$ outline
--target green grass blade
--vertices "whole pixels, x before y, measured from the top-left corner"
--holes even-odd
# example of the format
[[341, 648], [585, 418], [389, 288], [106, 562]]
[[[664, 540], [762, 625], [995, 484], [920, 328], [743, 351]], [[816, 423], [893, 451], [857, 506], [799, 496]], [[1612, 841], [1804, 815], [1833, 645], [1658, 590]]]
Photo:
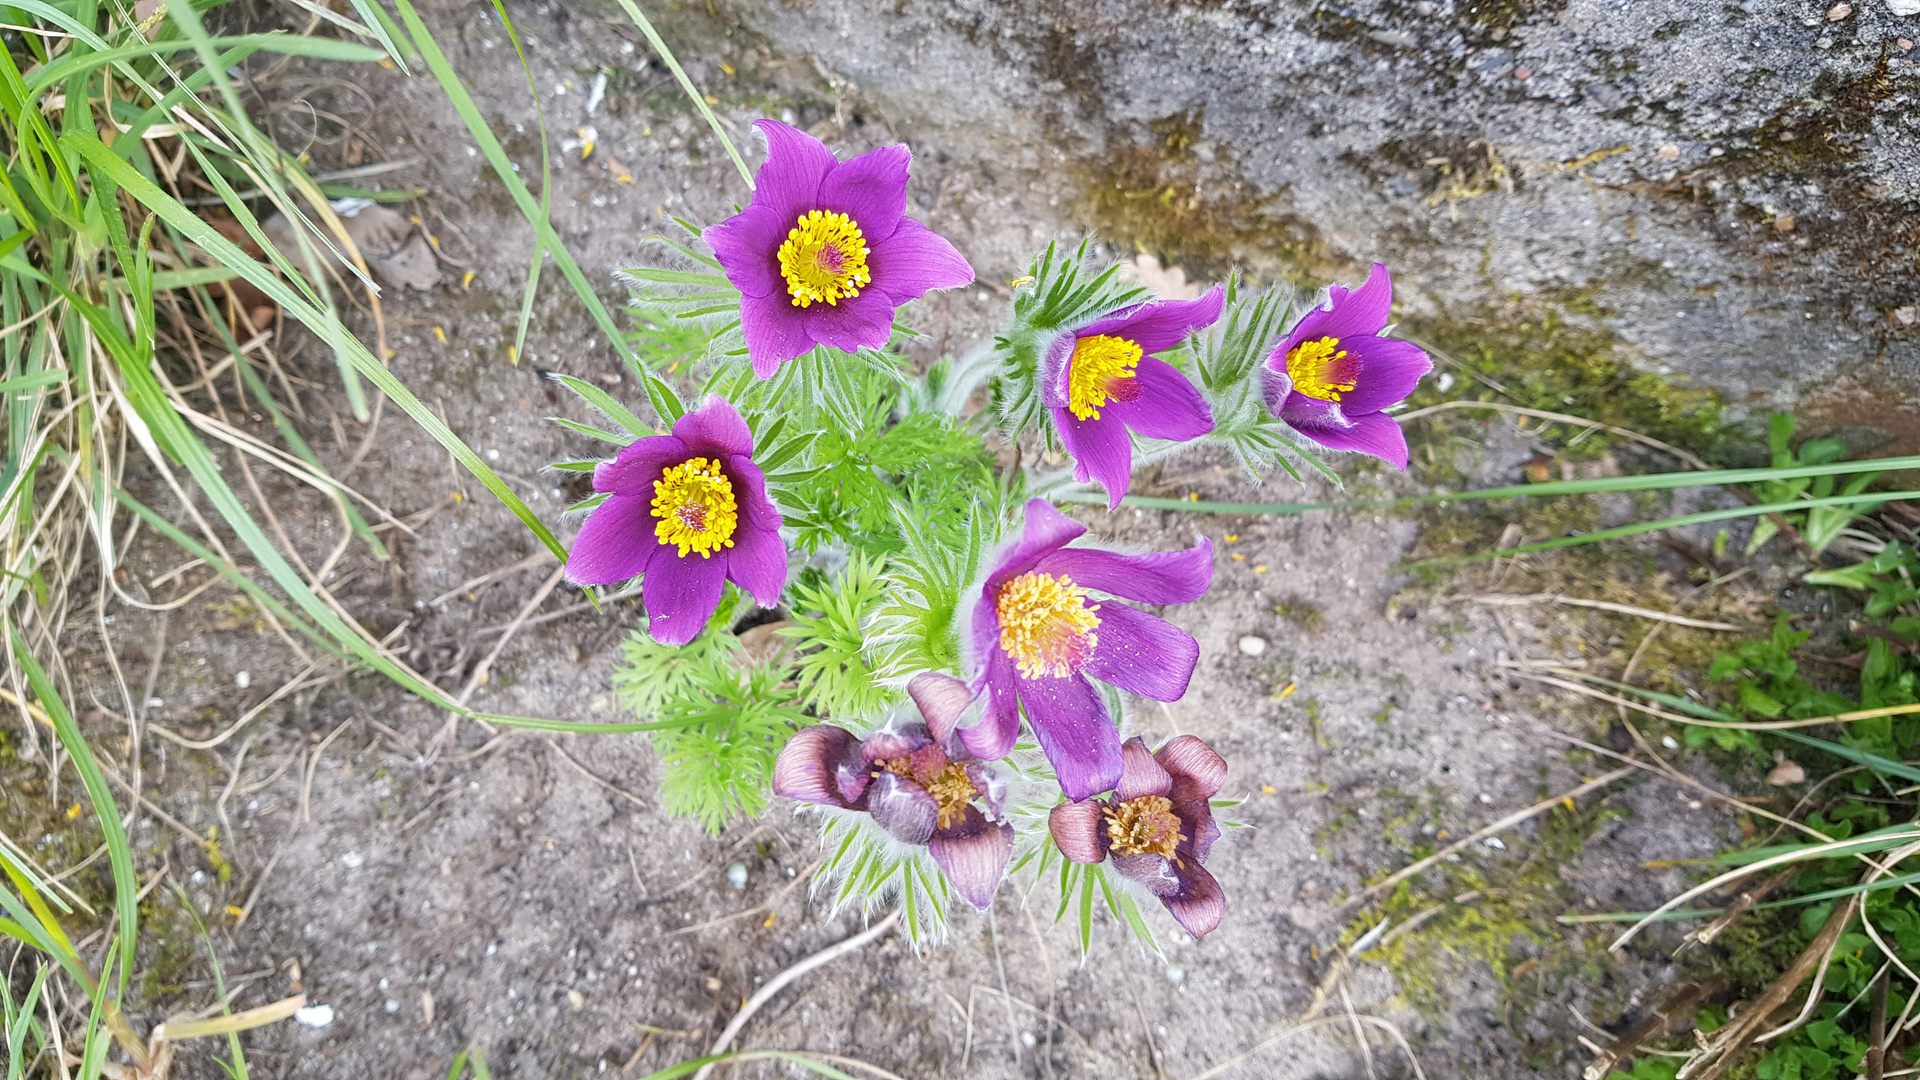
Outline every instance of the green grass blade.
[[1788, 730], [1779, 730], [1771, 733], [1867, 767], [1877, 772], [1909, 781], [1920, 781], [1920, 769], [1855, 748], [1831, 741], [1819, 739]]

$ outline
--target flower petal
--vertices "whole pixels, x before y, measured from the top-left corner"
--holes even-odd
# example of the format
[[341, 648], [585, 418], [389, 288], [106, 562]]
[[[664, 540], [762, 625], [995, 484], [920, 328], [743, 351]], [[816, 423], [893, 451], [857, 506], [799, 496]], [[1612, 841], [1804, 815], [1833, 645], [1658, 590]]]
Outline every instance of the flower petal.
[[1121, 777], [1120, 739], [1098, 692], [1083, 678], [1076, 675], [1058, 678], [1018, 679], [1018, 691], [1029, 722], [1068, 799], [1081, 800], [1113, 788]]
[[800, 215], [816, 207], [822, 181], [837, 164], [835, 156], [818, 139], [794, 127], [769, 119], [755, 121], [755, 126], [768, 141], [768, 157], [757, 172], [753, 202], [766, 207], [788, 228], [792, 228]]
[[749, 299], [786, 295], [786, 287], [778, 266], [778, 250], [795, 220], [779, 218], [771, 207], [756, 203], [723, 222], [704, 229], [702, 238], [712, 250], [729, 281]]
[[1217, 286], [1195, 300], [1154, 300], [1076, 331], [1077, 336], [1108, 335], [1134, 341], [1148, 355], [1179, 345], [1191, 331], [1208, 326], [1220, 317], [1224, 300], [1224, 291]]
[[1132, 855], [1113, 855], [1112, 862], [1115, 870], [1124, 876], [1144, 886], [1150, 891], [1163, 899], [1177, 892], [1181, 884], [1172, 861], [1164, 856], [1150, 853]]
[[[1023, 532], [1019, 539], [1002, 550], [992, 562], [996, 568], [986, 583], [982, 601], [991, 608], [1000, 586], [1008, 579], [1033, 569], [1039, 560], [1085, 533], [1088, 527], [1069, 518], [1044, 499], [1033, 498], [1026, 504]], [[992, 637], [997, 641], [998, 628], [996, 621]], [[976, 636], [980, 626], [976, 619]]]
[[974, 696], [965, 683], [950, 675], [929, 671], [920, 674], [911, 679], [906, 689], [926, 722], [935, 742], [945, 744], [957, 726], [959, 720]]
[[988, 817], [995, 820], [1002, 819], [1011, 784], [1006, 772], [992, 764], [980, 762], [962, 762], [962, 767], [983, 803]]
[[885, 293], [870, 287], [856, 296], [842, 299], [836, 304], [814, 303], [803, 311], [803, 318], [807, 333], [816, 343], [855, 353], [861, 347], [878, 348], [885, 345], [892, 333], [893, 304]]
[[876, 823], [902, 842], [915, 845], [925, 845], [934, 833], [938, 819], [938, 805], [935, 799], [917, 784], [904, 780], [893, 773], [882, 771], [874, 780], [868, 791], [868, 808]]
[[1330, 449], [1355, 451], [1378, 457], [1403, 471], [1408, 467], [1409, 453], [1404, 434], [1399, 424], [1385, 414], [1376, 412], [1348, 418], [1351, 426], [1344, 427], [1321, 420], [1296, 419], [1291, 416], [1282, 417], [1304, 436]]
[[976, 275], [970, 264], [947, 239], [914, 219], [901, 217], [892, 235], [872, 247], [868, 259], [872, 280], [870, 287], [883, 293], [897, 306], [919, 298], [930, 290], [959, 288], [972, 283]]
[[674, 424], [674, 435], [697, 454], [722, 458], [734, 455], [751, 455], [754, 448], [753, 436], [748, 426], [736, 408], [724, 398], [710, 393], [697, 409], [685, 413]]
[[1173, 811], [1183, 823], [1182, 839], [1177, 847], [1180, 854], [1204, 860], [1220, 834], [1220, 829], [1214, 818], [1209, 800], [1219, 792], [1227, 773], [1227, 765], [1220, 755], [1195, 736], [1185, 735], [1170, 741], [1155, 754], [1156, 758], [1172, 777], [1170, 796]]
[[1019, 712], [1016, 689], [1018, 677], [1014, 663], [997, 645], [997, 621], [993, 620], [991, 605], [983, 605], [987, 608], [988, 622], [994, 626], [995, 641], [983, 654], [985, 658], [983, 681], [987, 696], [986, 706], [978, 723], [957, 730], [960, 743], [968, 753], [980, 760], [997, 760], [1006, 756], [1014, 746], [1019, 734]]
[[684, 442], [672, 435], [638, 438], [621, 449], [613, 460], [596, 465], [593, 475], [594, 491], [644, 496], [650, 506], [654, 492], [653, 485], [666, 467], [680, 462], [693, 455]]
[[844, 214], [856, 224], [870, 249], [893, 235], [903, 216], [911, 155], [909, 148], [902, 144], [881, 147], [836, 165], [821, 182], [816, 202], [819, 209]]
[[810, 803], [850, 808], [866, 787], [864, 779], [859, 780], [855, 789], [849, 795], [841, 775], [844, 770], [852, 773], [849, 778], [866, 776], [866, 770], [846, 768], [857, 763], [858, 739], [845, 730], [829, 725], [820, 725], [801, 729], [791, 737], [777, 757], [771, 785], [775, 795]]
[[734, 545], [728, 552], [730, 578], [764, 607], [772, 607], [778, 603], [788, 575], [788, 554], [779, 532], [783, 518], [766, 494], [764, 477], [759, 468], [743, 455], [737, 455], [726, 460], [726, 470], [734, 481], [738, 520], [733, 539]]
[[1343, 346], [1358, 355], [1359, 367], [1355, 389], [1342, 395], [1341, 406], [1346, 415], [1356, 415], [1378, 412], [1403, 400], [1413, 392], [1421, 378], [1432, 370], [1433, 365], [1427, 354], [1413, 343], [1389, 338], [1357, 337], [1343, 341]]
[[1313, 337], [1331, 336], [1344, 342], [1351, 338], [1377, 335], [1389, 321], [1392, 294], [1392, 283], [1388, 269], [1384, 264], [1374, 263], [1364, 285], [1350, 294], [1337, 286], [1330, 290], [1330, 310], [1313, 328]]
[[1064, 446], [1075, 462], [1075, 480], [1083, 482], [1091, 479], [1101, 484], [1108, 494], [1110, 512], [1118, 507], [1130, 484], [1132, 445], [1127, 429], [1116, 417], [1109, 415], [1081, 420], [1065, 407], [1051, 410]]
[[1040, 559], [1033, 568], [1040, 572], [1070, 576], [1075, 584], [1142, 603], [1161, 604], [1189, 603], [1200, 598], [1209, 589], [1214, 571], [1211, 540], [1202, 536], [1195, 547], [1181, 551], [1129, 554], [1088, 547], [1063, 548]]
[[1113, 797], [1118, 804], [1147, 796], [1166, 796], [1173, 788], [1173, 779], [1147, 748], [1143, 739], [1136, 736], [1125, 741], [1122, 746], [1123, 772]]
[[1184, 695], [1200, 654], [1196, 640], [1188, 633], [1159, 618], [1123, 604], [1109, 602], [1101, 605], [1095, 646], [1082, 671], [1087, 676], [1157, 701], [1177, 701]]
[[1145, 437], [1181, 441], [1197, 438], [1215, 430], [1215, 420], [1205, 399], [1187, 378], [1169, 364], [1154, 357], [1142, 357], [1136, 370], [1139, 396], [1131, 400], [1116, 400], [1103, 407], [1103, 415], [1118, 419], [1134, 432]]
[[976, 807], [967, 806], [961, 821], [950, 827], [938, 830], [929, 841], [930, 853], [957, 893], [977, 909], [983, 911], [990, 906], [994, 895], [1004, 878], [1011, 853], [1014, 831], [1010, 825], [989, 823]]
[[661, 546], [655, 534], [649, 496], [615, 494], [590, 511], [572, 545], [566, 569], [566, 579], [578, 585], [602, 585], [628, 581], [647, 570], [649, 561]]
[[1174, 869], [1180, 881], [1176, 894], [1162, 897], [1162, 901], [1179, 924], [1195, 938], [1203, 937], [1220, 926], [1226, 913], [1226, 902], [1223, 890], [1216, 879], [1197, 860], [1184, 860]]
[[1087, 864], [1100, 863], [1107, 855], [1107, 842], [1102, 804], [1094, 799], [1063, 803], [1054, 807], [1049, 814], [1049, 830], [1056, 845], [1067, 859], [1079, 863]]
[[926, 728], [917, 724], [906, 724], [895, 727], [891, 726], [872, 732], [861, 744], [860, 755], [865, 762], [871, 763], [910, 756], [932, 744]]
[[642, 595], [649, 618], [648, 629], [654, 640], [663, 645], [684, 645], [698, 635], [717, 608], [727, 575], [729, 559], [724, 551], [708, 558], [691, 551], [685, 556], [679, 556], [676, 549], [657, 543], [658, 553], [650, 562], [642, 585]]
[[782, 363], [809, 352], [815, 345], [801, 309], [793, 306], [787, 294], [782, 291], [763, 298], [744, 298], [741, 305], [741, 326], [754, 372], [762, 379], [771, 377]]

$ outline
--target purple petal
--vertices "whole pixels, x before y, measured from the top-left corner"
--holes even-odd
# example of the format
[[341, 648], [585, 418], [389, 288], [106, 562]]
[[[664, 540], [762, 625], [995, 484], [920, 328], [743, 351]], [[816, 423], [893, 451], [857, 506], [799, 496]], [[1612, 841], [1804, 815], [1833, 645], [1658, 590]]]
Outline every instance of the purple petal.
[[892, 333], [893, 304], [885, 293], [869, 287], [857, 296], [843, 299], [832, 305], [816, 303], [803, 310], [803, 317], [807, 334], [818, 344], [853, 352], [863, 347], [878, 348], [885, 345]]
[[650, 496], [636, 495], [613, 495], [590, 511], [573, 543], [566, 568], [566, 579], [578, 585], [602, 585], [628, 581], [647, 570], [649, 561], [662, 546], [655, 535]]
[[846, 215], [856, 224], [870, 248], [892, 236], [903, 216], [911, 153], [903, 143], [879, 148], [841, 163], [828, 172], [819, 186], [817, 208]]
[[1118, 507], [1130, 484], [1132, 444], [1127, 430], [1117, 417], [1108, 414], [1084, 420], [1077, 418], [1068, 408], [1051, 409], [1065, 448], [1075, 461], [1075, 480], [1085, 482], [1090, 478], [1101, 484], [1108, 494], [1110, 512]]
[[1137, 368], [1135, 378], [1139, 395], [1131, 400], [1115, 400], [1103, 407], [1103, 416], [1111, 416], [1142, 436], [1177, 441], [1192, 440], [1215, 430], [1214, 418], [1204, 397], [1176, 368], [1154, 357], [1143, 357]]
[[785, 223], [781, 234], [793, 227], [800, 214], [816, 208], [821, 182], [837, 164], [836, 158], [819, 140], [793, 127], [767, 118], [754, 123], [768, 142], [768, 156], [757, 173], [753, 203], [769, 208], [777, 220]]
[[[810, 803], [849, 808], [858, 798], [862, 790], [854, 790], [850, 796], [845, 793], [840, 775], [851, 759], [857, 759], [858, 739], [842, 729], [827, 724], [800, 729], [788, 742], [778, 756], [772, 778], [772, 790], [776, 795]], [[856, 775], [865, 776], [863, 768]], [[862, 781], [857, 788], [863, 789], [865, 785]]]
[[872, 246], [867, 259], [873, 280], [870, 288], [880, 290], [897, 306], [918, 298], [930, 290], [959, 288], [972, 283], [975, 277], [973, 268], [947, 239], [911, 218], [901, 217], [895, 230], [887, 239]]
[[1199, 938], [1218, 928], [1227, 912], [1224, 892], [1216, 879], [1197, 860], [1185, 859], [1175, 869], [1181, 887], [1174, 895], [1162, 897], [1162, 901], [1176, 920], [1192, 936]]
[[811, 350], [816, 343], [809, 333], [801, 309], [793, 306], [787, 294], [783, 291], [763, 298], [744, 298], [741, 305], [741, 324], [754, 372], [762, 379], [771, 377], [783, 363]]
[[986, 910], [1004, 878], [1011, 853], [1014, 831], [1010, 825], [989, 823], [976, 807], [967, 806], [961, 821], [934, 834], [930, 842], [930, 853], [956, 891], [978, 910]]
[[788, 232], [794, 225], [794, 219], [777, 217], [773, 208], [754, 203], [732, 218], [703, 230], [702, 238], [712, 250], [728, 279], [749, 299], [787, 295], [787, 290], [779, 269], [777, 253]]
[[1173, 779], [1147, 748], [1143, 739], [1134, 736], [1122, 744], [1123, 772], [1114, 794], [1115, 802], [1122, 803], [1148, 796], [1166, 796], [1173, 788]]
[[945, 744], [957, 726], [959, 720], [974, 696], [965, 683], [949, 675], [928, 671], [916, 676], [908, 683], [908, 692], [927, 724], [935, 742]]
[[650, 561], [642, 586], [642, 594], [649, 620], [648, 631], [658, 644], [678, 646], [686, 644], [698, 635], [717, 608], [727, 575], [729, 557], [723, 552], [707, 558], [691, 551], [684, 557], [668, 546], [657, 544], [658, 554]]
[[863, 760], [870, 763], [911, 756], [931, 744], [928, 732], [922, 725], [908, 724], [897, 727], [884, 728], [869, 735], [861, 744], [860, 753]]
[[1263, 380], [1262, 395], [1270, 411], [1276, 416], [1280, 414], [1293, 392], [1293, 382], [1285, 367], [1285, 351], [1293, 346], [1284, 341], [1281, 346], [1265, 363], [1260, 374]]
[[1081, 671], [1087, 676], [1154, 700], [1169, 702], [1179, 700], [1185, 693], [1200, 654], [1194, 637], [1165, 621], [1123, 604], [1110, 602], [1101, 605], [1094, 649]]
[[[1019, 713], [1016, 689], [1018, 678], [1015, 664], [995, 643], [982, 654], [986, 659], [983, 679], [987, 695], [987, 704], [979, 721], [958, 731], [960, 743], [970, 755], [981, 760], [997, 760], [1009, 754], [1017, 740], [1019, 729]], [[989, 622], [994, 622], [997, 638], [997, 623], [992, 620], [991, 605], [986, 605]]]
[[1403, 471], [1408, 467], [1409, 454], [1404, 434], [1399, 424], [1383, 413], [1369, 413], [1348, 419], [1349, 426], [1342, 426], [1311, 415], [1297, 419], [1290, 415], [1282, 417], [1303, 435], [1330, 449], [1356, 451], [1378, 457]]
[[1195, 736], [1187, 735], [1172, 740], [1156, 753], [1156, 758], [1172, 777], [1171, 798], [1174, 813], [1183, 821], [1182, 837], [1177, 850], [1183, 855], [1205, 860], [1221, 830], [1214, 819], [1209, 801], [1219, 791], [1227, 772], [1226, 764], [1219, 754]]
[[1420, 379], [1432, 369], [1432, 363], [1425, 352], [1410, 342], [1387, 338], [1357, 337], [1342, 342], [1343, 346], [1359, 357], [1359, 369], [1354, 390], [1343, 394], [1340, 403], [1345, 414], [1354, 415], [1378, 412], [1405, 399], [1417, 386]]
[[776, 605], [784, 588], [788, 569], [787, 551], [779, 535], [782, 518], [766, 494], [764, 477], [759, 468], [743, 455], [736, 455], [726, 460], [726, 470], [734, 481], [738, 521], [733, 537], [734, 545], [728, 552], [730, 578], [765, 608]]
[[1063, 803], [1054, 807], [1049, 815], [1049, 829], [1056, 845], [1068, 860], [1085, 864], [1100, 863], [1107, 855], [1107, 842], [1102, 803], [1092, 800]]
[[1344, 342], [1350, 338], [1377, 335], [1388, 323], [1392, 296], [1392, 283], [1387, 267], [1380, 263], [1374, 263], [1364, 284], [1350, 295], [1337, 287], [1330, 291], [1331, 302], [1328, 314], [1318, 321], [1312, 331], [1314, 337], [1331, 336]]
[[644, 496], [650, 505], [653, 494], [653, 485], [667, 466], [677, 464], [694, 455], [680, 439], [669, 435], [638, 438], [621, 449], [613, 460], [596, 465], [593, 475], [593, 486], [595, 491]]
[[732, 404], [717, 395], [710, 394], [698, 408], [681, 416], [674, 426], [674, 435], [696, 454], [719, 458], [735, 455], [751, 455], [754, 448], [753, 436], [747, 424]]
[[995, 820], [1002, 818], [1011, 782], [1004, 771], [991, 764], [976, 762], [962, 762], [963, 769], [985, 807], [988, 817]]
[[1099, 693], [1083, 678], [1076, 675], [1058, 678], [1019, 679], [1019, 693], [1028, 720], [1068, 799], [1078, 801], [1112, 789], [1121, 777], [1120, 740]]
[[1172, 860], [1158, 854], [1145, 853], [1133, 855], [1113, 855], [1112, 862], [1115, 870], [1124, 876], [1144, 886], [1163, 900], [1179, 891], [1181, 883], [1178, 877]]
[[[1031, 570], [1040, 559], [1087, 532], [1086, 526], [1072, 520], [1043, 499], [1035, 498], [1026, 503], [1024, 527], [1019, 540], [1003, 549], [992, 563], [996, 568], [988, 580], [982, 600], [991, 610], [999, 587], [1008, 579]], [[979, 623], [976, 618], [976, 645], [984, 644], [978, 639]], [[994, 625], [993, 639], [997, 644], [998, 630], [997, 621]]]
[[1223, 290], [1217, 286], [1195, 300], [1154, 300], [1123, 313], [1092, 324], [1076, 332], [1076, 336], [1108, 335], [1134, 341], [1148, 355], [1179, 345], [1191, 331], [1209, 326], [1220, 317], [1224, 299]]
[[1035, 571], [1071, 577], [1075, 584], [1141, 603], [1162, 604], [1188, 603], [1200, 598], [1209, 589], [1214, 571], [1211, 540], [1202, 536], [1195, 547], [1179, 551], [1141, 554], [1127, 554], [1090, 547], [1063, 548], [1040, 559], [1034, 566]]
[[907, 844], [925, 845], [933, 835], [938, 822], [938, 805], [935, 799], [919, 786], [892, 773], [883, 771], [874, 780], [868, 791], [868, 808], [875, 821], [897, 839]]

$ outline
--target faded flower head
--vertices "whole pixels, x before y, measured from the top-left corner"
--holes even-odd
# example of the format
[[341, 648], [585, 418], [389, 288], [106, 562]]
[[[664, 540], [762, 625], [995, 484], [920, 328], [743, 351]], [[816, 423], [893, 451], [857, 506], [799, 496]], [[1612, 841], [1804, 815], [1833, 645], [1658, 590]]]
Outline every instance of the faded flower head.
[[813, 136], [772, 119], [755, 122], [768, 141], [768, 158], [758, 172], [752, 202], [739, 214], [703, 232], [728, 278], [742, 293], [741, 319], [750, 361], [758, 375], [769, 378], [781, 364], [822, 344], [847, 351], [884, 345], [891, 334], [895, 309], [933, 289], [962, 287], [974, 280], [972, 268], [947, 240], [903, 214], [911, 153], [905, 145], [886, 146], [841, 163]]
[[949, 676], [928, 672], [915, 677], [908, 686], [923, 721], [892, 724], [862, 739], [836, 726], [818, 725], [797, 732], [778, 755], [772, 785], [775, 794], [805, 802], [870, 814], [875, 823], [902, 843], [925, 847], [958, 893], [977, 908], [986, 909], [1005, 874], [1013, 842], [1013, 827], [1002, 820], [1006, 783], [996, 768], [971, 756], [955, 737], [955, 728], [972, 695], [963, 683]]
[[1087, 530], [1040, 498], [1028, 502], [1023, 536], [1004, 550], [982, 586], [973, 609], [970, 638], [977, 688], [984, 688], [988, 700], [981, 721], [958, 732], [958, 737], [977, 758], [1005, 757], [1016, 741], [1023, 711], [1068, 798], [1083, 799], [1112, 788], [1121, 776], [1120, 739], [1093, 679], [1160, 701], [1176, 701], [1184, 694], [1198, 659], [1198, 643], [1182, 629], [1124, 603], [1096, 598], [1095, 592], [1148, 604], [1190, 603], [1205, 593], [1213, 575], [1211, 542], [1204, 538], [1186, 551], [1133, 555], [1089, 547], [1066, 547]]
[[642, 590], [652, 637], [663, 645], [683, 645], [695, 637], [716, 610], [726, 581], [730, 579], [765, 606], [776, 604], [785, 584], [788, 556], [778, 533], [782, 517], [767, 496], [763, 474], [753, 462], [754, 438], [740, 414], [726, 400], [710, 395], [701, 407], [680, 417], [670, 435], [639, 438], [593, 471], [594, 489], [609, 496], [591, 511], [576, 538], [567, 563], [567, 578], [579, 585], [612, 584], [644, 575]]
[[1268, 357], [1266, 399], [1273, 413], [1313, 441], [1332, 449], [1357, 451], [1381, 458], [1404, 471], [1408, 463], [1408, 448], [1399, 424], [1382, 411], [1406, 398], [1432, 366], [1426, 353], [1412, 343], [1378, 336], [1389, 320], [1393, 286], [1386, 266], [1375, 262], [1363, 287], [1351, 293], [1339, 284], [1330, 287], [1328, 304], [1307, 314]]
[[1116, 872], [1150, 890], [1189, 933], [1198, 938], [1220, 926], [1226, 911], [1224, 891], [1203, 864], [1220, 832], [1209, 802], [1224, 783], [1227, 767], [1221, 756], [1194, 735], [1179, 736], [1150, 754], [1141, 738], [1128, 739], [1123, 748], [1124, 769], [1116, 789], [1109, 798], [1071, 801], [1054, 807], [1049, 820], [1050, 831], [1061, 852], [1074, 863], [1093, 864], [1110, 859]]
[[1184, 441], [1212, 432], [1215, 420], [1203, 396], [1180, 372], [1153, 354], [1178, 346], [1192, 331], [1211, 325], [1221, 314], [1224, 293], [1217, 287], [1195, 300], [1156, 300], [1121, 311], [1060, 337], [1048, 352], [1041, 391], [1066, 449], [1074, 457], [1077, 481], [1097, 480], [1106, 489], [1112, 510], [1128, 490], [1132, 465], [1131, 432], [1150, 438]]

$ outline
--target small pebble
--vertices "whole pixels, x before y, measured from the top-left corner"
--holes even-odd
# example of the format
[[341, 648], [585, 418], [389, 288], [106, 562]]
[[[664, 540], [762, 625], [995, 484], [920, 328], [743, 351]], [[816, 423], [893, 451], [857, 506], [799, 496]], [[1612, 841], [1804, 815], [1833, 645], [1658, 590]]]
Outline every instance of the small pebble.
[[1657, 152], [1659, 157], [1666, 160], [1676, 160], [1681, 156], [1681, 151], [1678, 145], [1673, 143], [1669, 143], [1660, 147]]
[[1497, 837], [1487, 837], [1483, 842], [1486, 847], [1498, 850], [1506, 850], [1506, 845]]
[[1797, 221], [1794, 215], [1781, 215], [1774, 220], [1773, 227], [1778, 231], [1784, 233], [1793, 231], [1797, 225]]
[[1920, 320], [1920, 306], [1914, 305], [1907, 305], [1902, 307], [1894, 309], [1892, 313], [1895, 319], [1903, 325], [1911, 326]]
[[577, 1011], [584, 1009], [586, 1002], [585, 994], [578, 990], [569, 990], [567, 994], [567, 998], [572, 1008]]
[[1662, 746], [1668, 749], [1679, 749], [1680, 744], [1670, 736], [1664, 736], [1662, 739]]
[[721, 980], [713, 976], [707, 976], [704, 981], [705, 988], [710, 992], [715, 993], [719, 992], [722, 987]]
[[1482, 793], [1477, 797], [1482, 804], [1490, 804], [1494, 801], [1490, 794]]
[[1031, 1031], [1026, 1031], [1021, 1033], [1021, 1041], [1026, 1047], [1031, 1048], [1036, 1045], [1037, 1039]]
[[1170, 982], [1176, 985], [1181, 984], [1184, 980], [1185, 974], [1184, 968], [1179, 964], [1170, 962], [1166, 964], [1166, 974]]
[[1238, 643], [1238, 649], [1244, 655], [1252, 657], [1263, 655], [1267, 651], [1268, 643], [1265, 639], [1256, 635], [1246, 635], [1239, 638]]
[[1772, 786], [1790, 786], [1805, 782], [1806, 776], [1804, 768], [1790, 759], [1780, 761], [1768, 774], [1766, 780]]
[[1826, 18], [1831, 22], [1836, 22], [1844, 20], [1854, 13], [1854, 9], [1851, 4], [1843, 2], [1834, 5], [1826, 11]]
[[400, 1007], [400, 1002], [395, 999], [387, 999], [385, 1003], [385, 1012], [389, 1014], [397, 1013]]
[[317, 1005], [299, 1008], [294, 1015], [296, 1022], [301, 1025], [313, 1028], [322, 1028], [332, 1024], [334, 1017], [334, 1009], [329, 1005]]
[[[1911, 51], [1914, 47], [1914, 40], [1905, 37], [1896, 39], [1896, 45], [1902, 52]], [[1913, 9], [1909, 14], [1920, 14], [1920, 2], [1915, 2]]]
[[729, 884], [736, 889], [744, 889], [748, 882], [748, 867], [742, 862], [734, 862], [728, 866], [726, 873]]
[[243, 670], [236, 673], [234, 681], [237, 688], [244, 689], [250, 687], [251, 683], [251, 675], [249, 671]]

